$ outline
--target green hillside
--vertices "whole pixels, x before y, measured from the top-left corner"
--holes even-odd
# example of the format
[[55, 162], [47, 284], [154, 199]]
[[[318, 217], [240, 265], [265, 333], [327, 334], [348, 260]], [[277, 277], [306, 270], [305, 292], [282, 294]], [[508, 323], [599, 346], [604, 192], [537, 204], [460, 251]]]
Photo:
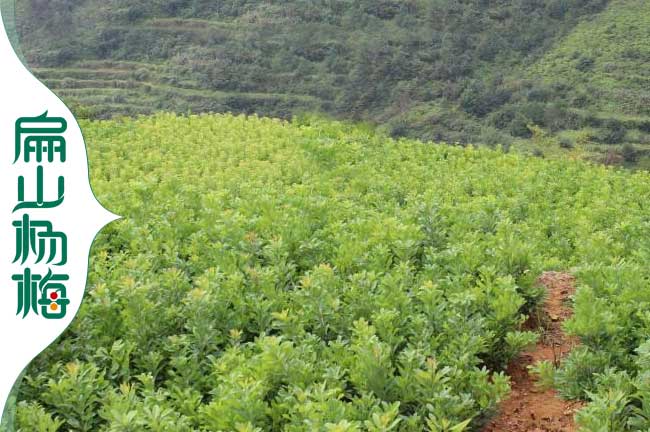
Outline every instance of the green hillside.
[[530, 69], [530, 77], [542, 77], [547, 84], [564, 83], [568, 90], [565, 99], [574, 115], [580, 119], [573, 128], [580, 131], [564, 134], [568, 136], [588, 136], [593, 141], [616, 146], [628, 143], [626, 150], [629, 154], [633, 143], [637, 157], [646, 156], [650, 142], [650, 7], [644, 0], [617, 0], [611, 2], [607, 9], [593, 18], [582, 22], [565, 38]]
[[[542, 128], [555, 139], [555, 145], [584, 147], [601, 152], [615, 150], [609, 159], [632, 163], [644, 156], [648, 137], [642, 94], [644, 57], [642, 50], [611, 71], [611, 60], [599, 61], [587, 46], [610, 43], [613, 50], [648, 45], [642, 17], [648, 14], [643, 1], [572, 0], [515, 1], [452, 0], [402, 0], [234, 1], [185, 0], [138, 2], [123, 0], [17, 0], [17, 26], [26, 60], [37, 76], [64, 98], [81, 116], [107, 118], [117, 114], [133, 115], [158, 111], [255, 113], [284, 118], [306, 112], [319, 112], [339, 118], [367, 121], [394, 135], [455, 143], [517, 144], [530, 149], [531, 124]], [[603, 68], [638, 84], [626, 90], [635, 94], [624, 108], [619, 102], [625, 95], [592, 91], [601, 79], [595, 73]], [[573, 72], [574, 60], [564, 73], [552, 69], [553, 59], [572, 46], [584, 42], [582, 72]], [[620, 21], [602, 41], [593, 39], [588, 28], [606, 28], [600, 22]], [[575, 74], [586, 74], [593, 86], [574, 85]], [[629, 29], [625, 16], [633, 15], [638, 31]], [[603, 116], [623, 122], [603, 124], [599, 119]], [[596, 112], [586, 109], [593, 106], [603, 108]], [[588, 68], [591, 56], [596, 66]]]
[[533, 283], [544, 270], [571, 270], [578, 278], [574, 317], [565, 326], [582, 341], [555, 371], [549, 363], [539, 368], [546, 382], [556, 386], [564, 396], [593, 401], [577, 417], [585, 431], [634, 431], [650, 429], [648, 377], [649, 293], [650, 222], [647, 210], [650, 193], [650, 175], [572, 161], [531, 158], [489, 150], [428, 144], [410, 140], [393, 140], [364, 128], [310, 119], [289, 123], [278, 120], [215, 115], [181, 117], [162, 114], [136, 119], [82, 122], [88, 146], [93, 189], [104, 206], [125, 217], [100, 233], [92, 252], [87, 296], [69, 331], [32, 364], [20, 389], [18, 425], [24, 432], [83, 431], [450, 431], [479, 430], [508, 390], [507, 378], [500, 370], [523, 348], [535, 340], [538, 329], [522, 329], [525, 316], [536, 311], [545, 290]]
[[581, 23], [537, 64], [531, 69], [535, 74], [544, 76], [548, 83], [561, 79], [577, 87], [581, 93], [590, 92], [595, 94], [590, 108], [605, 113], [617, 113], [630, 116], [650, 116], [650, 43], [650, 8], [647, 3], [641, 0], [617, 0], [612, 2], [606, 10], [592, 19]]

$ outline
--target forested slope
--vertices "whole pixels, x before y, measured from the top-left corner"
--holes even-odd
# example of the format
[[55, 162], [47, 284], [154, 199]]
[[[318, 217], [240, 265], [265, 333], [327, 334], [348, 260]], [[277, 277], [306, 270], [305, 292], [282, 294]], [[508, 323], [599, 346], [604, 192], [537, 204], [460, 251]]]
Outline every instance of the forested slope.
[[104, 117], [120, 114], [148, 113], [161, 110], [181, 112], [229, 111], [287, 117], [304, 112], [320, 112], [342, 118], [369, 121], [395, 135], [462, 143], [515, 144], [532, 149], [541, 146], [526, 140], [534, 136], [534, 124], [551, 137], [551, 145], [582, 148], [607, 154], [608, 161], [634, 163], [646, 156], [649, 128], [646, 80], [649, 8], [642, 0], [543, 0], [486, 1], [410, 0], [353, 1], [334, 0], [273, 2], [240, 0], [221, 2], [194, 0], [135, 2], [120, 0], [17, 0], [17, 16], [22, 48], [31, 69], [82, 115]]

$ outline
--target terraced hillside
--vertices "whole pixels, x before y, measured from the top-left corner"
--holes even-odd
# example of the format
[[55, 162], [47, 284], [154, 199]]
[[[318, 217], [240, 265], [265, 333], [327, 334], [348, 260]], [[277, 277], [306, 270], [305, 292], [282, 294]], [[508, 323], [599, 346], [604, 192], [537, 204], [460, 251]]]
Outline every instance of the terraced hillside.
[[17, 0], [17, 25], [25, 58], [37, 76], [72, 105], [80, 116], [106, 118], [116, 115], [148, 114], [157, 111], [255, 113], [285, 118], [310, 111], [377, 124], [394, 136], [409, 136], [426, 140], [511, 146], [544, 155], [556, 147], [579, 148], [585, 157], [610, 163], [650, 168], [650, 61], [650, 9], [644, 0], [559, 0], [498, 2], [466, 1], [345, 1], [289, 2], [180, 0], [138, 3], [126, 1]]
[[191, 82], [179, 82], [166, 70], [165, 66], [132, 61], [85, 61], [66, 68], [36, 68], [33, 72], [50, 88], [83, 114], [95, 117], [110, 117], [117, 114], [122, 115], [148, 114], [156, 111], [201, 112], [272, 112], [277, 115], [286, 117], [298, 109], [313, 111], [319, 110], [318, 100], [311, 96], [270, 93], [238, 92], [201, 89]]
[[[563, 128], [569, 106], [557, 102], [558, 89], [522, 77], [526, 68], [541, 58], [582, 20], [594, 16], [606, 6], [607, 0], [516, 0], [511, 2], [396, 0], [333, 0], [275, 2], [239, 0], [227, 2], [184, 0], [137, 2], [122, 0], [17, 0], [18, 27], [25, 58], [34, 72], [72, 104], [85, 106], [84, 114], [99, 117], [167, 110], [179, 112], [232, 111], [286, 117], [297, 113], [319, 111], [331, 115], [377, 123], [393, 134], [452, 142], [502, 144], [530, 136], [529, 123], [549, 128]], [[538, 95], [549, 95], [540, 110]]]

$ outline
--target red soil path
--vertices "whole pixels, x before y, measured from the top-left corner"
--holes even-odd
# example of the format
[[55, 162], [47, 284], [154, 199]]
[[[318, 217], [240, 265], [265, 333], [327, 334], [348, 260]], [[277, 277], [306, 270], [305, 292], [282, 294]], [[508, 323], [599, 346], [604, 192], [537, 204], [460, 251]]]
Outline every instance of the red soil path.
[[535, 379], [528, 373], [528, 366], [542, 360], [546, 360], [557, 363], [579, 342], [575, 339], [564, 335], [561, 327], [564, 320], [570, 317], [572, 311], [566, 300], [574, 293], [574, 277], [570, 274], [558, 272], [546, 272], [540, 276], [539, 282], [547, 288], [547, 296], [540, 323], [529, 322], [530, 325], [541, 325], [544, 329], [543, 334], [534, 349], [524, 352], [508, 366], [507, 373], [511, 378], [512, 392], [508, 399], [502, 402], [499, 414], [484, 428], [482, 432], [573, 432], [577, 430], [573, 421], [574, 413], [583, 406], [580, 402], [565, 401], [559, 398], [554, 390], [541, 391], [536, 387]]

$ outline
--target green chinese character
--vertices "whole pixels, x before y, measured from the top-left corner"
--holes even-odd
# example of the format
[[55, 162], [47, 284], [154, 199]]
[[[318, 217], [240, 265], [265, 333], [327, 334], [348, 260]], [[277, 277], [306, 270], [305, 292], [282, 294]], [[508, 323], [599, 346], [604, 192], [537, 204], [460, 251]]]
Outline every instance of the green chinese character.
[[[61, 163], [66, 161], [66, 142], [64, 137], [60, 135], [67, 130], [67, 121], [61, 117], [47, 117], [47, 111], [38, 117], [21, 117], [16, 121], [15, 130], [15, 158], [14, 163], [18, 161], [22, 151], [25, 162], [30, 162], [30, 157], [33, 152], [36, 156], [36, 162], [42, 162], [44, 152], [47, 156], [48, 162], [53, 162], [55, 153], [59, 153]], [[23, 142], [22, 137], [23, 134], [27, 135]]]
[[50, 269], [45, 277], [32, 273], [31, 269], [26, 268], [22, 274], [13, 275], [12, 279], [18, 283], [18, 300], [17, 315], [22, 313], [24, 319], [31, 311], [38, 316], [37, 304], [41, 306], [41, 315], [47, 319], [59, 319], [65, 317], [67, 311], [67, 307], [70, 302], [67, 298], [66, 287], [62, 282], [69, 280], [69, 276], [64, 274], [58, 275], [54, 275]]
[[52, 208], [56, 207], [62, 203], [64, 199], [64, 178], [61, 176], [58, 177], [58, 199], [51, 201], [44, 201], [44, 172], [43, 167], [39, 165], [37, 168], [37, 184], [36, 201], [25, 201], [25, 183], [23, 175], [18, 177], [18, 198], [19, 204], [14, 207], [14, 212], [21, 209], [37, 209]]
[[56, 245], [60, 244], [60, 261], [54, 265], [63, 265], [67, 263], [67, 237], [63, 232], [54, 232], [51, 222], [45, 221], [31, 221], [28, 214], [24, 214], [21, 220], [12, 222], [16, 230], [16, 255], [14, 259], [14, 263], [21, 259], [21, 264], [25, 263], [31, 252], [37, 255], [36, 263], [41, 262], [45, 255], [46, 247], [49, 243], [49, 255], [46, 263], [49, 264], [56, 258], [58, 249]]

